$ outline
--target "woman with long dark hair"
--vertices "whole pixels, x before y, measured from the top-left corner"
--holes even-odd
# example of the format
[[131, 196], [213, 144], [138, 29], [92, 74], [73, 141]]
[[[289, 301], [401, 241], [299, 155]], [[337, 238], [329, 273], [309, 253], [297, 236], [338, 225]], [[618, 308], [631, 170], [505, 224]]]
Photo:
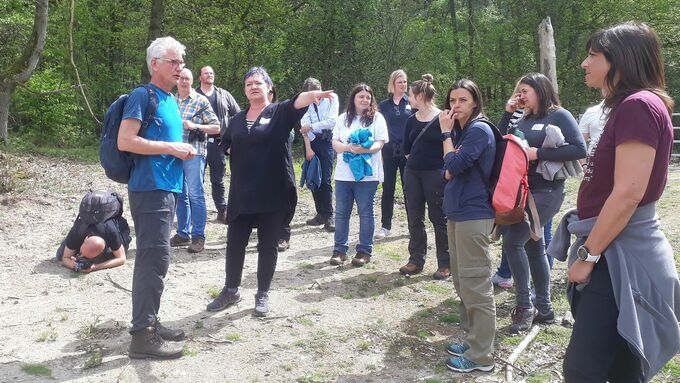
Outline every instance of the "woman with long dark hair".
[[560, 225], [550, 247], [551, 254], [564, 261], [572, 234], [578, 239], [569, 252], [569, 296], [575, 322], [564, 360], [564, 375], [566, 382], [648, 382], [680, 349], [680, 288], [671, 245], [659, 229], [656, 203], [664, 191], [673, 141], [673, 130], [670, 116], [674, 103], [665, 91], [664, 67], [657, 36], [646, 24], [624, 23], [595, 33], [586, 44], [587, 56], [581, 65], [585, 72], [585, 81], [588, 86], [602, 90], [605, 98], [604, 105], [610, 109], [608, 121], [588, 158], [587, 170], [577, 196], [577, 211], [568, 213]]
[[495, 334], [495, 304], [491, 279], [491, 260], [489, 252], [490, 234], [493, 228], [495, 214], [489, 199], [490, 191], [488, 186], [495, 158], [496, 142], [492, 128], [478, 117], [484, 117], [481, 92], [474, 82], [465, 79], [457, 81], [449, 90], [439, 120], [441, 131], [446, 185], [444, 193], [444, 209], [446, 216], [451, 273], [456, 291], [461, 301], [459, 308], [461, 325], [467, 334], [464, 343], [450, 343], [446, 351], [453, 356], [446, 361], [447, 368], [457, 372], [490, 371], [494, 370], [493, 349]]
[[384, 143], [389, 141], [385, 119], [378, 111], [372, 88], [362, 83], [354, 87], [350, 94], [346, 111], [337, 118], [332, 141], [333, 148], [337, 153], [335, 173], [336, 214], [335, 221], [334, 250], [329, 264], [339, 265], [345, 262], [347, 258], [350, 217], [354, 202], [356, 202], [359, 216], [359, 242], [356, 247], [356, 254], [352, 261], [353, 266], [360, 267], [371, 261], [375, 226], [374, 209], [374, 199], [378, 184], [384, 180], [381, 153]]
[[[580, 159], [586, 157], [586, 147], [575, 120], [569, 112], [560, 106], [560, 101], [552, 83], [545, 75], [538, 73], [529, 73], [519, 80], [519, 101], [524, 105], [524, 114], [517, 124], [517, 130], [521, 132], [528, 143], [527, 153], [530, 161], [528, 179], [530, 191], [534, 198], [541, 226], [552, 219], [563, 203], [565, 178], [539, 172], [540, 161], [566, 162]], [[554, 323], [555, 319], [550, 296], [550, 269], [543, 238], [537, 240], [531, 239], [529, 226], [526, 221], [504, 227], [502, 244], [503, 250], [507, 257], [515, 284], [516, 307], [512, 310], [510, 332], [515, 333], [529, 329], [534, 322], [543, 323]], [[560, 134], [563, 138], [561, 145], [557, 147], [543, 147], [547, 137]], [[535, 305], [530, 296], [530, 288], [532, 279], [536, 294]], [[503, 127], [499, 127], [500, 132], [505, 134]]]

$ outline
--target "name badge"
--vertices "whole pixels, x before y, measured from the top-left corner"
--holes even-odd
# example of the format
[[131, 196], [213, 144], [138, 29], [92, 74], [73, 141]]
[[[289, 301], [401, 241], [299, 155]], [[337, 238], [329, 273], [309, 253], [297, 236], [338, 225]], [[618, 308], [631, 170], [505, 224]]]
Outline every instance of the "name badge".
[[259, 122], [259, 124], [267, 124], [269, 123], [271, 119], [269, 118], [261, 118]]
[[537, 124], [533, 125], [533, 126], [531, 130], [536, 130], [538, 131], [543, 130], [544, 126], [543, 124]]

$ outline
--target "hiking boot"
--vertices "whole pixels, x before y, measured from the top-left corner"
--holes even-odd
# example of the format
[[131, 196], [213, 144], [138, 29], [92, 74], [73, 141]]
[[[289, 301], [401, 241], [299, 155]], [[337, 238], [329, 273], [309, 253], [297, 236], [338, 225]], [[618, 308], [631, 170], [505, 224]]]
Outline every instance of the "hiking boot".
[[525, 308], [517, 306], [513, 309], [511, 313], [512, 323], [509, 330], [511, 334], [516, 334], [522, 331], [525, 331], [531, 328], [534, 318], [537, 312], [536, 308], [532, 306], [531, 308]]
[[281, 239], [280, 241], [279, 239], [277, 246], [277, 250], [280, 252], [282, 252], [288, 249], [289, 249], [290, 246], [289, 241], [285, 240], [286, 239]]
[[501, 277], [498, 273], [495, 273], [491, 278], [491, 280], [492, 284], [497, 286], [500, 288], [505, 289], [509, 289], [513, 287], [513, 281], [512, 277], [506, 278]]
[[128, 351], [128, 357], [136, 359], [173, 359], [181, 357], [184, 344], [183, 342], [171, 343], [165, 341], [159, 334], [155, 326], [149, 326], [132, 334], [132, 339]]
[[419, 266], [410, 262], [409, 261], [406, 265], [402, 266], [399, 270], [400, 273], [404, 275], [413, 275], [418, 274], [422, 272], [423, 268], [422, 266]]
[[390, 235], [390, 230], [383, 227], [374, 234], [374, 239], [376, 240], [380, 240], [385, 238]]
[[333, 254], [329, 261], [330, 265], [342, 265], [347, 259], [347, 255], [338, 251], [333, 251]]
[[200, 237], [195, 237], [197, 238], [192, 238], [191, 243], [187, 249], [188, 253], [199, 253], [203, 251], [205, 243], [205, 239]]
[[358, 252], [352, 260], [351, 262], [352, 264], [353, 265], [357, 267], [361, 267], [370, 262], [371, 257], [368, 253]]
[[325, 231], [330, 233], [335, 232], [335, 228], [334, 219], [332, 218], [328, 218], [330, 219], [325, 220], [323, 228]]
[[185, 334], [183, 330], [179, 329], [171, 329], [164, 326], [160, 323], [160, 319], [157, 318], [155, 322], [156, 331], [161, 338], [166, 341], [180, 341], [185, 338]]
[[438, 270], [433, 273], [432, 278], [435, 280], [442, 280], [446, 279], [451, 275], [450, 270], [448, 267], [439, 267]]
[[533, 321], [534, 323], [547, 324], [554, 324], [555, 322], [555, 316], [554, 312], [551, 308], [547, 313], [542, 313], [538, 309]]
[[263, 317], [268, 315], [269, 311], [268, 304], [268, 292], [258, 292], [255, 296], [255, 302], [254, 315], [259, 317]]
[[225, 286], [220, 293], [212, 302], [207, 305], [206, 310], [215, 312], [216, 311], [220, 311], [225, 309], [229, 306], [240, 301], [241, 297], [237, 288], [235, 292], [229, 292], [227, 287]]
[[448, 359], [446, 363], [447, 368], [451, 370], [456, 372], [467, 373], [475, 371], [490, 372], [494, 370], [495, 365], [481, 365], [469, 360], [463, 356], [457, 356]]
[[221, 208], [223, 209], [218, 209], [217, 216], [216, 220], [224, 224], [227, 224], [227, 215], [226, 208]]
[[448, 354], [455, 356], [461, 356], [470, 348], [468, 344], [455, 342], [448, 345], [447, 350], [446, 350]]
[[306, 223], [308, 225], [313, 226], [317, 226], [324, 225], [325, 223], [325, 221], [323, 217], [317, 214], [312, 218], [307, 220]]
[[190, 238], [185, 238], [178, 234], [175, 234], [170, 240], [170, 246], [173, 247], [178, 247], [187, 246], [191, 244], [191, 242]]

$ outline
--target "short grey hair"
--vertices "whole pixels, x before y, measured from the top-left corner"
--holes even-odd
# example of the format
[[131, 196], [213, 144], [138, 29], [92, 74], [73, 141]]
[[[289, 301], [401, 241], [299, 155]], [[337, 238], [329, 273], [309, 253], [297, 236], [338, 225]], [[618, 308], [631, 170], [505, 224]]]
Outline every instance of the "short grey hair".
[[178, 52], [182, 56], [186, 55], [185, 54], [186, 47], [170, 36], [156, 38], [149, 46], [146, 51], [146, 61], [147, 65], [150, 75], [153, 75], [153, 71], [152, 67], [151, 62], [154, 58], [159, 58], [163, 56], [168, 50], [172, 49]]
[[306, 79], [305, 80], [302, 87], [302, 91], [307, 91], [322, 90], [321, 82], [317, 79], [312, 77], [310, 77]]

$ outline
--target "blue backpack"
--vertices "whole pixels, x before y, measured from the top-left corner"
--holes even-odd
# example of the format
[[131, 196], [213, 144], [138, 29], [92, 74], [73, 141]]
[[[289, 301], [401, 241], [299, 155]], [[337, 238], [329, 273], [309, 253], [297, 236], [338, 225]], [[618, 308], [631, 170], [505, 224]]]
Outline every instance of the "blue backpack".
[[[119, 150], [117, 144], [119, 129], [122, 119], [124, 108], [129, 95], [126, 94], [121, 96], [110, 105], [105, 116], [99, 150], [100, 162], [108, 178], [119, 183], [127, 184], [130, 178], [131, 171], [134, 165], [134, 158], [135, 154]], [[141, 87], [146, 89], [149, 96], [149, 100], [144, 119], [139, 130], [138, 135], [142, 136], [150, 124], [154, 121], [156, 112], [158, 107], [158, 97], [155, 90], [148, 84]]]

